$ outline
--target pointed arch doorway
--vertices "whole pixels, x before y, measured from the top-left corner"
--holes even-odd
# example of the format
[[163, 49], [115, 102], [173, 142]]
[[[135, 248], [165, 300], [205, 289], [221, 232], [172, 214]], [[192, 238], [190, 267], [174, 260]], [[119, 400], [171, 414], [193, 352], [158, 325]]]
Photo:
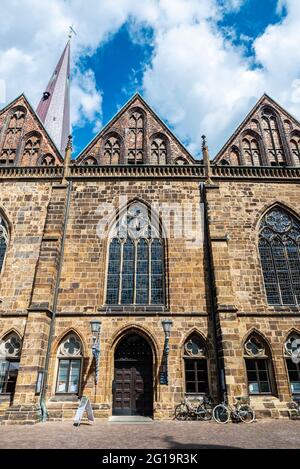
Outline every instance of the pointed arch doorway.
[[114, 361], [113, 401], [113, 415], [119, 416], [126, 415], [152, 416], [153, 412], [153, 354], [152, 349], [148, 341], [136, 332], [132, 332], [127, 335], [120, 341], [115, 350]]

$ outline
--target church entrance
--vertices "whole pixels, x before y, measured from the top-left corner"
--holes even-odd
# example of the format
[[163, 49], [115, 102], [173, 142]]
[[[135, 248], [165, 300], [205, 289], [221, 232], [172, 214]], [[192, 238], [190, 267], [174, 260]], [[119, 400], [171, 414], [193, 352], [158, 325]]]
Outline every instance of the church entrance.
[[123, 338], [118, 345], [115, 352], [114, 367], [113, 396], [113, 415], [119, 416], [126, 415], [152, 416], [153, 410], [153, 357], [152, 350], [149, 344], [143, 337], [136, 333], [132, 333]]

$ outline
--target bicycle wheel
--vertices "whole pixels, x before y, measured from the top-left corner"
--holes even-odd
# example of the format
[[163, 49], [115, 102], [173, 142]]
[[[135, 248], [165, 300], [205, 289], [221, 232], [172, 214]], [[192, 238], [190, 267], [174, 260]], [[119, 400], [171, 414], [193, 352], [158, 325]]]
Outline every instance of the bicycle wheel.
[[184, 421], [188, 419], [189, 413], [188, 409], [186, 405], [186, 404], [181, 403], [175, 407], [175, 419], [177, 420]]
[[238, 415], [241, 421], [245, 423], [250, 423], [254, 421], [255, 419], [255, 414], [254, 410], [249, 406], [251, 405], [243, 404], [245, 405], [241, 405], [238, 410]]
[[222, 424], [228, 423], [228, 422], [230, 418], [230, 411], [227, 407], [226, 405], [220, 404], [221, 405], [217, 405], [213, 410], [213, 416], [214, 420], [218, 423], [224, 423]]
[[212, 418], [213, 411], [213, 407], [209, 404], [203, 404], [199, 406], [197, 410], [197, 417], [199, 420], [206, 421], [210, 421]]

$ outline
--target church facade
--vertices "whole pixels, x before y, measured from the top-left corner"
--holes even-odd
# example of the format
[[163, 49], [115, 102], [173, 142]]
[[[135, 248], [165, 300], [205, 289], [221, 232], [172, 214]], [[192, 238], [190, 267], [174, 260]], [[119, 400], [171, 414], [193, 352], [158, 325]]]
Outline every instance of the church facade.
[[68, 93], [70, 48], [68, 44], [37, 110], [33, 109], [24, 94], [0, 111], [0, 419], [5, 423], [35, 423], [46, 417], [52, 420], [72, 418], [82, 395], [90, 399], [96, 417], [106, 419], [114, 415], [143, 415], [159, 419], [173, 418], [175, 405], [185, 396], [210, 395], [217, 402], [225, 396], [231, 402], [238, 396], [248, 396], [259, 417], [288, 417], [290, 400], [300, 395], [300, 362], [297, 358], [300, 334], [300, 123], [267, 95], [261, 98], [217, 156], [211, 162], [205, 138], [203, 142], [203, 161], [196, 161], [139, 94], [135, 95], [76, 158], [72, 158], [72, 140], [67, 138], [69, 131], [69, 102]]

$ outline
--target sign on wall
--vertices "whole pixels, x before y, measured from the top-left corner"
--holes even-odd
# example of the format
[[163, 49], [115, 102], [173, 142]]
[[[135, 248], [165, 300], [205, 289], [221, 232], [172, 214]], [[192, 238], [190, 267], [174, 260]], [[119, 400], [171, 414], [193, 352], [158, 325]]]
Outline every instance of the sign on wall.
[[74, 419], [74, 425], [76, 426], [80, 426], [85, 410], [86, 411], [89, 423], [94, 423], [94, 416], [92, 407], [90, 401], [87, 397], [83, 396], [81, 400]]

